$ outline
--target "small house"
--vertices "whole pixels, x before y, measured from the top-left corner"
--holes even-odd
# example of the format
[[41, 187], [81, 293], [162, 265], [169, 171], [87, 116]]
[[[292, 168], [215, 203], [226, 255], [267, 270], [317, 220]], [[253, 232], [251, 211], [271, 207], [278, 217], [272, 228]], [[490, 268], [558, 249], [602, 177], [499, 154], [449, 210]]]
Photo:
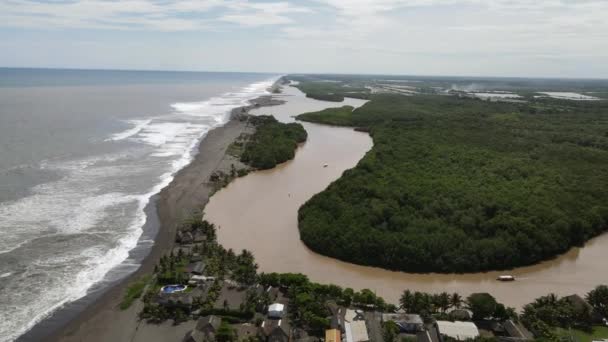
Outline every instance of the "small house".
[[221, 324], [221, 318], [213, 315], [203, 317], [198, 320], [194, 330], [190, 331], [186, 336], [185, 342], [192, 342], [215, 341], [215, 335]]
[[192, 236], [193, 236], [193, 242], [196, 243], [200, 243], [205, 241], [206, 239], [206, 235], [202, 232], [197, 230], [197, 231], [194, 232]]
[[285, 308], [284, 304], [279, 303], [275, 303], [271, 305], [270, 304], [268, 311], [268, 317], [271, 318], [279, 319], [283, 317], [284, 313], [284, 308]]
[[176, 238], [177, 242], [183, 244], [189, 244], [193, 243], [194, 239], [192, 234], [190, 232], [186, 232], [178, 231]]
[[420, 315], [412, 314], [383, 314], [382, 320], [385, 322], [392, 321], [399, 327], [401, 333], [407, 333], [414, 334], [424, 329], [424, 323]]
[[290, 329], [287, 323], [283, 320], [278, 320], [268, 319], [261, 323], [263, 324], [260, 327], [263, 334], [266, 338], [268, 342], [290, 342]]
[[202, 261], [199, 261], [188, 265], [187, 269], [188, 273], [195, 275], [203, 275], [205, 270], [206, 266]]
[[474, 339], [480, 336], [479, 331], [477, 327], [474, 323], [470, 322], [457, 321], [453, 322], [449, 321], [437, 321], [436, 326], [440, 335], [444, 335], [452, 338], [459, 341], [464, 341], [470, 339]]

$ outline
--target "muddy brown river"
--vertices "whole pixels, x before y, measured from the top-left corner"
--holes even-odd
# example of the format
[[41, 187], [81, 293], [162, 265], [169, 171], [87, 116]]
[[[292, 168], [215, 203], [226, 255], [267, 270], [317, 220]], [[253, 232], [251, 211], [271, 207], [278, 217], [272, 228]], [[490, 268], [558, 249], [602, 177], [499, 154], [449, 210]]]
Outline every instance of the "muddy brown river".
[[[307, 275], [311, 280], [322, 283], [331, 283], [356, 289], [368, 288], [395, 304], [404, 289], [432, 292], [456, 292], [465, 295], [475, 292], [488, 292], [507, 305], [518, 308], [538, 297], [553, 292], [562, 296], [577, 293], [582, 295], [597, 285], [608, 283], [608, 233], [590, 241], [582, 248], [576, 248], [557, 258], [534, 266], [515, 269], [507, 272], [495, 272], [468, 274], [411, 274], [355, 265], [319, 255], [311, 251], [300, 241], [297, 225], [297, 213], [300, 206], [313, 195], [323, 190], [333, 181], [339, 178], [343, 171], [353, 167], [373, 145], [369, 135], [348, 129], [303, 123], [308, 135], [308, 141], [299, 148], [294, 159], [271, 170], [256, 172], [235, 180], [227, 187], [214, 195], [205, 209], [206, 218], [217, 225], [219, 241], [226, 247], [236, 250], [247, 249], [253, 252], [262, 272], [299, 272]], [[365, 101], [348, 98], [344, 103], [323, 102], [307, 98], [295, 88], [286, 87], [281, 98], [287, 101], [284, 105], [257, 109], [253, 114], [273, 114], [279, 121], [292, 122], [292, 116], [305, 112], [348, 104], [356, 107], [362, 105]], [[512, 274], [518, 279], [514, 282], [499, 282], [495, 279], [502, 274]]]

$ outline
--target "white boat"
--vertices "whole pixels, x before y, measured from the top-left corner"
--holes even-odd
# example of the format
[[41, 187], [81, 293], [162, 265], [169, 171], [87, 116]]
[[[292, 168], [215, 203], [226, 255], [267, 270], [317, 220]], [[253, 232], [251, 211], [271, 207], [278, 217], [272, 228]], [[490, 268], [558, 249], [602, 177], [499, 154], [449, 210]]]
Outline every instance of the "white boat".
[[497, 278], [498, 281], [514, 281], [515, 279], [515, 277], [511, 275], [502, 275]]

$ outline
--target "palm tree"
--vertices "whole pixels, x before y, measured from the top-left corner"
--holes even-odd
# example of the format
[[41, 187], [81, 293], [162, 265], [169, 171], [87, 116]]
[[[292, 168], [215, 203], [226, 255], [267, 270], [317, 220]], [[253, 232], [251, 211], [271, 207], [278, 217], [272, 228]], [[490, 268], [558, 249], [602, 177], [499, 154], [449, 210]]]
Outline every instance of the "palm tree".
[[407, 312], [408, 312], [412, 309], [413, 299], [413, 295], [411, 291], [409, 290], [405, 290], [401, 296], [399, 301], [402, 309]]
[[449, 308], [450, 306], [450, 299], [451, 299], [450, 295], [446, 292], [442, 292], [442, 293], [438, 295], [438, 300], [437, 302], [438, 306], [441, 310], [441, 311], [445, 313]]
[[457, 293], [453, 293], [450, 298], [450, 306], [455, 308], [458, 309], [462, 306], [463, 300], [461, 296]]

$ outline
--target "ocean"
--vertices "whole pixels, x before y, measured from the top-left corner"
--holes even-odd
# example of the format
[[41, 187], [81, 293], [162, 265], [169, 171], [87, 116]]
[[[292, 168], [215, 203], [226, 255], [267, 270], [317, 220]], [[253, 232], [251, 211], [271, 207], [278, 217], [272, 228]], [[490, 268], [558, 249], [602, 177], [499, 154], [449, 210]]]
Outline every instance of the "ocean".
[[55, 310], [86, 295], [92, 287], [110, 283], [137, 269], [138, 260], [130, 260], [129, 252], [137, 246], [152, 246], [153, 240], [141, 240], [147, 216], [144, 210], [150, 199], [171, 181], [174, 174], [189, 163], [201, 138], [211, 129], [228, 121], [231, 109], [247, 104], [248, 100], [268, 93], [266, 89], [280, 76], [268, 74], [229, 73], [26, 69], [0, 68], [0, 341], [13, 341]]

